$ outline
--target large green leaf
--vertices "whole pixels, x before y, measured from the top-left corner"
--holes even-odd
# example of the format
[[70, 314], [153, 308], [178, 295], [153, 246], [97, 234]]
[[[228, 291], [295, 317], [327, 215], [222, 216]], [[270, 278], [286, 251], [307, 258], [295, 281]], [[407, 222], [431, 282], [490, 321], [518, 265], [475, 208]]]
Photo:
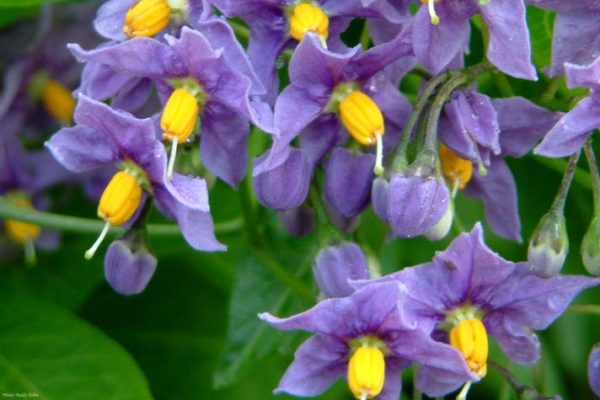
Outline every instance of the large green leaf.
[[3, 298], [0, 304], [0, 393], [30, 393], [37, 398], [44, 400], [85, 399], [95, 400], [101, 398], [116, 400], [143, 400], [152, 398], [145, 380], [132, 358], [118, 345], [91, 326], [58, 307], [45, 303], [38, 302], [28, 297]]

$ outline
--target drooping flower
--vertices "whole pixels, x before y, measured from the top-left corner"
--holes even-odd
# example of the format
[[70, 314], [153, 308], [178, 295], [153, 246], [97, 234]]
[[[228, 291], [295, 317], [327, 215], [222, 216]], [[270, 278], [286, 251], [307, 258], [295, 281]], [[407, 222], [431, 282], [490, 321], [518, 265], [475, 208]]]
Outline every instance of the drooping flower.
[[353, 17], [398, 18], [400, 14], [385, 0], [376, 0], [367, 2], [351, 0], [319, 0], [312, 3], [298, 0], [255, 0], [247, 1], [223, 0], [211, 1], [228, 17], [239, 17], [248, 23], [251, 32], [248, 49], [248, 55], [268, 92], [270, 101], [274, 101], [277, 95], [279, 83], [277, 72], [277, 61], [285, 49], [292, 48], [309, 32], [316, 34], [321, 44], [337, 51], [345, 48], [339, 36], [345, 30]]
[[155, 272], [157, 264], [157, 259], [148, 251], [144, 248], [139, 248], [129, 241], [125, 240], [115, 240], [108, 248], [104, 262], [105, 274], [105, 278], [114, 290], [123, 295], [132, 295], [141, 293], [146, 287]]
[[[437, 253], [432, 262], [405, 269], [376, 281], [398, 281], [405, 285], [407, 292], [405, 303], [407, 313], [416, 315], [422, 328], [431, 331], [434, 338], [449, 343], [460, 351], [471, 370], [480, 377], [484, 377], [486, 372], [488, 335], [495, 338], [504, 352], [515, 362], [528, 364], [536, 362], [540, 354], [540, 344], [538, 338], [531, 330], [545, 330], [555, 319], [561, 315], [572, 300], [582, 290], [599, 284], [600, 280], [581, 276], [558, 276], [546, 279], [537, 276], [529, 270], [527, 263], [515, 263], [505, 260], [484, 244], [482, 227], [478, 224], [470, 233], [464, 233], [457, 237], [444, 252]], [[423, 366], [418, 373], [417, 383], [424, 392], [431, 396], [441, 396], [457, 388], [456, 382], [446, 382], [443, 375], [431, 370], [428, 366]], [[371, 285], [374, 281], [366, 281], [364, 285]]]
[[502, 99], [492, 99], [482, 94], [469, 90], [457, 92], [445, 108], [445, 113], [440, 122], [440, 139], [443, 143], [440, 153], [441, 167], [453, 192], [462, 189], [467, 196], [483, 199], [487, 219], [494, 232], [509, 239], [521, 241], [521, 227], [518, 209], [516, 186], [514, 179], [505, 161], [506, 157], [523, 157], [560, 117], [560, 113], [554, 113], [535, 105], [526, 99], [518, 97]]
[[586, 140], [596, 128], [600, 127], [600, 56], [589, 65], [577, 65], [568, 63], [564, 66], [568, 87], [586, 87], [591, 90], [591, 94], [582, 100], [561, 118], [547, 134], [541, 144], [535, 148], [534, 153], [550, 157], [561, 157], [570, 155], [581, 149]]
[[[81, 95], [75, 113], [76, 126], [60, 130], [46, 144], [56, 159], [68, 169], [75, 172], [83, 172], [107, 165], [111, 165], [119, 169], [109, 183], [100, 200], [98, 211], [99, 216], [106, 221], [106, 226], [100, 238], [105, 235], [110, 227], [129, 223], [139, 207], [143, 196], [151, 195], [156, 199], [158, 207], [166, 216], [177, 220], [184, 237], [194, 249], [206, 251], [216, 251], [226, 249], [214, 236], [212, 219], [210, 212], [206, 183], [203, 179], [174, 174], [171, 181], [167, 177], [166, 153], [163, 145], [157, 138], [156, 128], [152, 119], [137, 119], [125, 112], [114, 110], [104, 104]], [[90, 249], [95, 251], [100, 240]]]
[[404, 309], [404, 287], [395, 281], [379, 284], [373, 284], [352, 293], [349, 297], [326, 299], [307, 311], [284, 319], [277, 318], [267, 313], [259, 314], [260, 319], [281, 330], [301, 330], [315, 333], [296, 350], [295, 359], [282, 378], [275, 393], [285, 393], [301, 397], [318, 396], [339, 378], [346, 375], [351, 393], [358, 399], [376, 398], [380, 400], [397, 400], [401, 391], [401, 370], [416, 362], [440, 372], [449, 380], [457, 383], [470, 379], [471, 375], [460, 354], [450, 346], [433, 340], [421, 330], [416, 320], [410, 318]]
[[323, 249], [319, 252], [313, 265], [313, 272], [315, 279], [323, 295], [327, 298], [337, 298], [350, 296], [354, 289], [349, 282], [352, 280], [363, 280], [369, 278], [369, 270], [366, 258], [359, 246], [353, 243], [345, 243], [338, 246], [330, 246]]
[[[322, 48], [315, 36], [309, 33], [297, 47], [290, 65], [290, 85], [283, 90], [275, 105], [274, 123], [275, 131], [272, 148], [256, 162], [254, 170], [255, 180], [277, 168], [290, 157], [290, 143], [300, 135], [300, 148], [313, 168], [335, 147], [346, 142], [348, 137], [342, 134], [343, 127], [355, 141], [363, 146], [376, 148], [376, 155], [371, 166], [375, 173], [381, 173], [384, 150], [390, 151], [398, 139], [399, 133], [410, 110], [408, 102], [380, 71], [394, 60], [410, 52], [407, 37], [400, 35], [393, 41], [362, 52], [357, 47], [343, 54], [337, 54]], [[364, 208], [373, 174], [361, 167], [370, 164], [371, 157], [354, 156], [344, 151], [336, 150], [329, 161], [334, 164], [338, 161], [344, 164], [357, 162], [363, 172], [354, 180], [354, 188], [361, 193], [352, 192], [352, 199], [346, 197], [348, 176], [333, 168], [326, 168], [328, 191], [327, 198], [338, 213], [347, 218], [353, 217]], [[332, 188], [343, 189], [332, 194]], [[311, 177], [302, 176], [298, 178], [311, 180]]]
[[209, 40], [201, 33], [184, 27], [179, 38], [166, 36], [167, 44], [148, 38], [137, 38], [109, 47], [86, 51], [75, 45], [69, 45], [78, 59], [107, 65], [116, 71], [132, 76], [151, 78], [157, 85], [159, 95], [165, 104], [161, 120], [164, 140], [171, 141], [170, 174], [173, 168], [178, 144], [185, 142], [193, 132], [199, 116], [201, 136], [200, 152], [202, 160], [209, 170], [231, 185], [236, 187], [244, 175], [247, 162], [245, 151], [250, 121], [268, 133], [272, 129], [270, 108], [257, 97], [264, 90], [243, 73], [250, 69], [241, 69], [242, 62], [235, 57], [240, 53], [213, 49]]

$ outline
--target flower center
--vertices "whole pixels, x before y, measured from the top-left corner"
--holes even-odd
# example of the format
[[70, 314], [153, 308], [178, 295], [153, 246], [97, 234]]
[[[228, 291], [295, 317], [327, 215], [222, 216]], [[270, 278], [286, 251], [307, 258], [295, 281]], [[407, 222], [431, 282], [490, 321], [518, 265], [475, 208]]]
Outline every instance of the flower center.
[[103, 230], [94, 244], [85, 254], [85, 259], [91, 259], [106, 236], [111, 226], [120, 226], [129, 220], [137, 210], [141, 202], [142, 196], [142, 190], [140, 181], [133, 170], [118, 171], [112, 178], [105, 189], [100, 199], [97, 211], [98, 216], [106, 222]]
[[421, 0], [422, 4], [427, 4], [429, 13], [430, 15], [431, 23], [434, 25], [438, 25], [440, 21], [440, 19], [435, 10], [434, 3], [442, 1], [440, 0]]
[[125, 23], [122, 29], [125, 34], [130, 38], [137, 37], [149, 37], [155, 35], [164, 29], [169, 23], [169, 19], [173, 10], [170, 6], [168, 0], [140, 0], [128, 9], [125, 18]]
[[339, 104], [339, 113], [342, 123], [352, 137], [360, 143], [366, 146], [377, 145], [375, 172], [378, 176], [383, 173], [383, 146], [382, 137], [385, 132], [384, 119], [380, 107], [367, 95], [359, 90], [355, 90], [345, 97]]
[[380, 394], [383, 388], [385, 380], [385, 360], [383, 352], [378, 346], [373, 347], [365, 343], [356, 349], [349, 360], [348, 369], [348, 381], [349, 387], [353, 394], [358, 399], [363, 400], [372, 398]]
[[329, 18], [320, 7], [311, 4], [301, 3], [294, 6], [289, 22], [290, 30], [290, 35], [296, 40], [301, 41], [307, 32], [314, 32], [319, 38], [322, 44], [326, 49], [326, 41], [329, 34], [328, 30], [329, 26]]
[[168, 178], [171, 179], [172, 177], [178, 144], [183, 143], [190, 137], [196, 125], [200, 108], [206, 100], [204, 92], [196, 82], [175, 82], [173, 86], [180, 85], [172, 93], [167, 102], [163, 110], [161, 121], [161, 128], [163, 131], [163, 139], [172, 141], [171, 152], [168, 167]]
[[462, 190], [468, 184], [472, 177], [473, 170], [473, 166], [471, 161], [461, 158], [453, 151], [442, 143], [440, 143], [440, 149], [439, 151], [441, 167], [445, 177], [452, 187], [453, 197], [458, 189]]
[[479, 318], [463, 319], [449, 331], [450, 345], [460, 351], [472, 371], [481, 377], [485, 377], [487, 370], [488, 346], [488, 336], [485, 326]]

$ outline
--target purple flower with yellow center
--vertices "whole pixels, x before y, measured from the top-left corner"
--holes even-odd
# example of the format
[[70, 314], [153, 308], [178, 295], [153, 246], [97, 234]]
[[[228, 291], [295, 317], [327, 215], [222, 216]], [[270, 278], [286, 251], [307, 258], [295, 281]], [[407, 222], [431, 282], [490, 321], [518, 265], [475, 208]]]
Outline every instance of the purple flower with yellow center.
[[206, 251], [217, 251], [226, 249], [214, 236], [213, 222], [210, 213], [206, 183], [203, 179], [174, 174], [171, 180], [167, 178], [167, 159], [164, 147], [157, 137], [155, 125], [152, 119], [137, 119], [123, 111], [117, 111], [104, 104], [81, 95], [75, 113], [76, 126], [60, 130], [46, 144], [56, 159], [68, 169], [75, 172], [84, 172], [108, 165], [116, 166], [119, 170], [108, 184], [101, 197], [98, 208], [98, 216], [106, 222], [105, 227], [97, 241], [86, 254], [87, 259], [92, 257], [111, 226], [120, 226], [131, 222], [145, 196], [151, 195], [156, 199], [159, 209], [167, 216], [177, 220], [184, 237], [194, 249]]
[[563, 116], [546, 135], [540, 145], [535, 148], [534, 153], [550, 157], [563, 157], [577, 152], [596, 128], [600, 127], [600, 57], [588, 65], [565, 64], [564, 68], [567, 79], [568, 87], [586, 87], [591, 90], [591, 94], [582, 100], [572, 109]]
[[[482, 227], [478, 224], [470, 233], [464, 233], [457, 237], [445, 251], [438, 253], [430, 263], [404, 269], [374, 282], [398, 281], [406, 287], [405, 307], [407, 313], [417, 318], [422, 329], [432, 332], [432, 337], [448, 343], [462, 353], [465, 362], [478, 379], [486, 376], [488, 352], [488, 335], [495, 338], [504, 352], [515, 362], [529, 364], [536, 362], [540, 354], [539, 338], [531, 330], [544, 330], [562, 313], [577, 294], [585, 289], [599, 284], [600, 280], [581, 276], [558, 276], [546, 279], [537, 276], [529, 270], [527, 263], [515, 263], [505, 260], [484, 244]], [[425, 365], [418, 371], [417, 384], [429, 396], [441, 396], [458, 388], [464, 382], [446, 381], [445, 376]], [[471, 383], [468, 379], [461, 393], [463, 399]], [[366, 281], [367, 287], [374, 283]]]
[[415, 362], [436, 370], [450, 381], [463, 382], [472, 376], [458, 351], [447, 345], [433, 340], [422, 330], [416, 319], [412, 319], [404, 310], [405, 288], [396, 281], [369, 285], [354, 292], [347, 297], [325, 299], [307, 311], [284, 319], [277, 318], [267, 313], [259, 314], [260, 319], [281, 330], [302, 330], [315, 334], [302, 344], [295, 354], [295, 358], [281, 380], [275, 394], [285, 393], [301, 397], [318, 396], [341, 377], [346, 377], [350, 390], [356, 399], [364, 400], [374, 398], [381, 400], [395, 400], [400, 397], [401, 387], [400, 371]]
[[322, 46], [337, 50], [345, 48], [339, 36], [347, 27], [353, 17], [398, 18], [400, 14], [385, 0], [360, 1], [356, 0], [319, 0], [310, 2], [301, 0], [252, 0], [248, 1], [226, 0], [213, 0], [212, 2], [228, 17], [240, 17], [248, 23], [251, 32], [248, 50], [249, 57], [268, 91], [270, 100], [274, 101], [278, 91], [277, 60], [285, 49], [292, 48], [309, 32], [315, 34]]
[[440, 160], [443, 173], [452, 190], [454, 196], [458, 190], [463, 190], [466, 195], [484, 200], [487, 220], [494, 232], [509, 239], [521, 241], [521, 227], [518, 210], [516, 185], [505, 160], [506, 156], [521, 157], [525, 155], [560, 117], [560, 113], [551, 112], [534, 104], [523, 98], [492, 99], [482, 94], [470, 90], [456, 92], [453, 98], [445, 107], [445, 114], [440, 123], [440, 139], [444, 144], [440, 145]]
[[109, 47], [86, 51], [74, 44], [69, 46], [78, 59], [107, 65], [116, 71], [132, 76], [151, 78], [157, 85], [159, 95], [165, 103], [160, 123], [164, 139], [171, 142], [171, 154], [167, 174], [172, 175], [178, 145], [187, 141], [193, 133], [199, 117], [201, 134], [200, 155], [209, 170], [232, 186], [237, 186], [245, 174], [246, 166], [246, 144], [251, 121], [266, 132], [271, 130], [272, 116], [268, 105], [258, 98], [261, 89], [240, 67], [244, 62], [234, 62], [234, 53], [224, 49], [214, 49], [208, 39], [197, 31], [184, 27], [179, 38], [166, 36], [167, 44], [148, 38], [137, 38]]
[[533, 80], [537, 78], [536, 72], [531, 60], [531, 52], [524, 0], [421, 0], [423, 4], [415, 16], [413, 24], [413, 47], [418, 60], [432, 73], [437, 74], [447, 68], [468, 49], [470, 34], [470, 17], [479, 13], [486, 24], [489, 34], [487, 57], [498, 69], [514, 77]]
[[137, 37], [152, 37], [166, 30], [170, 24], [179, 26], [191, 21], [206, 19], [210, 14], [210, 2], [206, 0], [107, 0], [98, 10], [94, 23], [94, 27], [98, 33], [109, 40], [120, 41]]
[[[406, 36], [400, 35], [394, 40], [363, 52], [355, 48], [343, 54], [337, 54], [323, 48], [315, 35], [309, 33], [298, 46], [291, 61], [289, 69], [291, 84], [283, 90], [275, 105], [273, 146], [267, 154], [256, 161], [254, 172], [256, 182], [288, 162], [296, 152], [301, 151], [309, 168], [314, 168], [321, 159], [335, 147], [346, 142], [348, 137], [343, 133], [342, 128], [361, 146], [376, 148], [376, 155], [361, 155], [340, 149], [332, 152], [326, 168], [327, 179], [327, 198], [342, 216], [349, 218], [360, 212], [367, 204], [370, 184], [374, 174], [382, 174], [384, 149], [392, 149], [411, 107], [409, 103], [391, 82], [380, 72], [384, 67], [396, 59], [410, 53], [410, 46]], [[342, 170], [356, 167], [362, 172], [353, 180]], [[289, 144], [300, 135], [301, 150], [291, 150]], [[300, 175], [287, 177], [302, 179], [310, 181], [310, 176]], [[279, 204], [275, 208], [281, 209], [287, 204]], [[263, 203], [274, 203], [259, 197]], [[352, 194], [351, 199], [343, 194], [348, 192]]]

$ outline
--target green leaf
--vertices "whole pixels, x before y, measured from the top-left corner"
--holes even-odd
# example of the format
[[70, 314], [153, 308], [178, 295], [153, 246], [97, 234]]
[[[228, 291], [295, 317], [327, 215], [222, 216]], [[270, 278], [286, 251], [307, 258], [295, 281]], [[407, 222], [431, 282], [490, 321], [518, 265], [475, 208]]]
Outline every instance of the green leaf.
[[[25, 18], [33, 16], [37, 14], [39, 9], [38, 7], [19, 7], [21, 8], [8, 9], [0, 11], [0, 29], [5, 28]], [[0, 2], [0, 8], [4, 7]]]
[[62, 3], [71, 2], [82, 2], [88, 0], [27, 0], [2, 0], [0, 3], [0, 8], [12, 8], [16, 9], [21, 8], [28, 8], [40, 6], [46, 4]]
[[115, 400], [143, 400], [152, 398], [145, 379], [131, 357], [119, 346], [94, 328], [59, 307], [39, 302], [27, 297], [15, 297], [3, 298], [0, 307], [0, 392], [12, 394], [24, 393], [28, 396], [44, 400], [76, 399], [80, 400], [104, 398]]
[[[290, 288], [285, 286], [270, 273], [256, 256], [252, 255], [246, 258], [242, 264], [238, 266], [237, 274], [230, 306], [230, 315], [225, 350], [215, 372], [215, 384], [217, 388], [232, 384], [255, 367], [256, 363], [279, 350], [283, 350], [289, 354], [295, 350], [298, 335], [291, 332], [281, 332], [272, 328], [257, 318], [258, 313], [266, 311], [276, 315], [288, 315], [306, 308], [306, 304], [298, 304], [298, 298]], [[285, 265], [296, 265], [295, 276], [302, 276], [311, 264], [313, 257], [301, 263], [289, 262]], [[299, 246], [289, 252], [296, 256], [312, 252], [302, 251]]]

